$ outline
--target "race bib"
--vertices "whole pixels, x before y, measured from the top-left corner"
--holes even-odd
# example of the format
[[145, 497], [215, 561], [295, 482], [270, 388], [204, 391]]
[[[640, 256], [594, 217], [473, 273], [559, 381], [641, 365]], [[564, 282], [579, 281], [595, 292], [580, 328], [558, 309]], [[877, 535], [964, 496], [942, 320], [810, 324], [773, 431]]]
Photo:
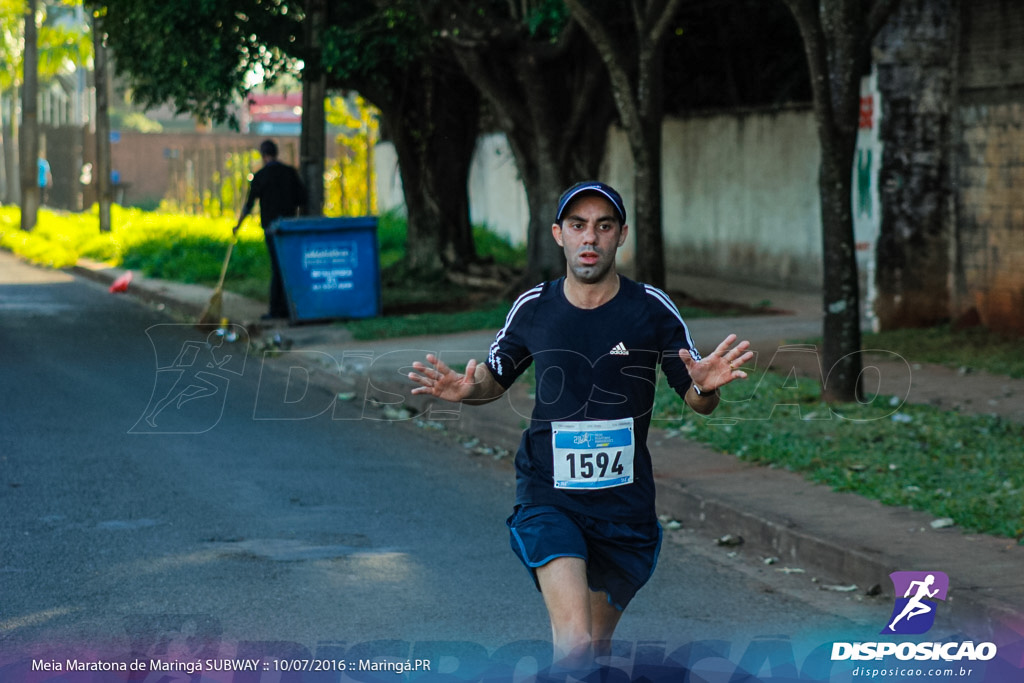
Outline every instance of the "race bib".
[[604, 489], [633, 483], [634, 445], [634, 429], [632, 417], [618, 420], [605, 421], [553, 422], [552, 430], [554, 487], [559, 489], [582, 490]]

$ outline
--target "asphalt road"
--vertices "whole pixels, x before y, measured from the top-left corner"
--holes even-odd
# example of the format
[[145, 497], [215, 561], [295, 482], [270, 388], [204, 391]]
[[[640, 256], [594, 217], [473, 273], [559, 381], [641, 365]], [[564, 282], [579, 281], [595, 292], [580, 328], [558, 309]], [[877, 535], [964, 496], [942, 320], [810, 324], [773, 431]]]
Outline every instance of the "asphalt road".
[[[188, 658], [210, 653], [351, 656], [355, 653], [426, 653], [443, 648], [493, 652], [517, 643], [544, 651], [549, 634], [541, 598], [509, 549], [505, 525], [513, 493], [509, 464], [470, 452], [447, 436], [411, 423], [366, 418], [274, 360], [265, 360], [241, 342], [222, 343], [122, 295], [112, 295], [96, 284], [29, 267], [0, 253], [0, 665], [38, 651], [63, 661], [66, 650], [115, 648], [141, 655]], [[890, 609], [810, 586], [807, 580], [738, 560], [687, 531], [670, 531], [655, 576], [626, 613], [618, 632], [625, 654], [718, 639], [736, 657], [764, 640], [822, 642], [858, 623], [878, 623]]]

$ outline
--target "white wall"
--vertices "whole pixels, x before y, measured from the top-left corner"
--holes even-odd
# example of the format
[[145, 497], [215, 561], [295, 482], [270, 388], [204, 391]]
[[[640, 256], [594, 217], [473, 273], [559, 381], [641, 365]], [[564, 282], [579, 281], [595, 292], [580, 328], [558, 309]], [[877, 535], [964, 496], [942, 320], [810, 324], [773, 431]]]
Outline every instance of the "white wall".
[[[515, 245], [526, 243], [529, 219], [529, 209], [526, 194], [511, 150], [504, 135], [496, 133], [481, 136], [477, 142], [469, 176], [470, 219], [473, 224], [486, 226], [490, 230], [507, 238]], [[379, 212], [396, 210], [404, 216], [404, 200], [402, 184], [395, 149], [391, 143], [383, 142], [375, 146], [374, 157]]]
[[529, 208], [526, 193], [512, 152], [503, 134], [487, 134], [478, 140], [469, 181], [471, 223], [484, 225], [493, 231], [506, 237], [514, 244], [518, 245], [526, 243], [529, 220]]
[[[817, 180], [820, 154], [811, 109], [803, 108], [769, 112], [762, 111], [667, 119], [664, 125], [663, 170], [663, 227], [669, 273], [712, 275], [735, 281], [769, 285], [820, 288], [822, 272], [820, 216]], [[526, 196], [510, 149], [502, 134], [489, 134], [479, 140], [470, 176], [471, 219], [520, 244], [525, 241], [529, 216]], [[625, 200], [631, 231], [643, 230], [634, 221], [632, 160], [624, 132], [612, 128], [600, 178], [618, 189]], [[401, 185], [391, 145], [380, 144], [376, 156], [380, 210], [402, 205]], [[632, 239], [620, 252], [620, 261], [628, 268], [634, 256]]]
[[664, 231], [669, 268], [751, 282], [821, 287], [821, 227], [818, 181], [820, 154], [812, 113], [808, 110], [764, 112], [667, 121], [664, 129], [665, 153], [662, 171]]
[[388, 142], [377, 143], [374, 149], [373, 160], [376, 179], [376, 190], [378, 201], [378, 212], [383, 213], [396, 210], [400, 215], [405, 215], [404, 199], [401, 176], [399, 171], [396, 152], [394, 146]]

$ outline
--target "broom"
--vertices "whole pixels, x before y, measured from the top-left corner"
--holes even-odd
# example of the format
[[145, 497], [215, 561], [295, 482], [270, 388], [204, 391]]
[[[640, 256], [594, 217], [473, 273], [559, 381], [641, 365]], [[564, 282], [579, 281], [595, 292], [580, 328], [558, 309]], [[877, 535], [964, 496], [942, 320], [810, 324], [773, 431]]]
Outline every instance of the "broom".
[[222, 314], [223, 285], [234, 245], [236, 240], [232, 239], [229, 243], [218, 282], [206, 308], [201, 315], [197, 324], [200, 326], [206, 326], [220, 322]]

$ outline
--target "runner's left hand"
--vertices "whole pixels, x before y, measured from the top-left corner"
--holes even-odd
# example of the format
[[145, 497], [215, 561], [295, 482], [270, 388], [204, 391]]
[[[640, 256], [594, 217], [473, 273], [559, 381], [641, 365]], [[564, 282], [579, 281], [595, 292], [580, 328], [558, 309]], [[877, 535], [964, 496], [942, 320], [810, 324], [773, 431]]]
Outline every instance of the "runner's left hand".
[[745, 340], [733, 345], [737, 338], [736, 334], [730, 334], [716, 348], [713, 352], [699, 361], [695, 361], [687, 349], [681, 349], [678, 354], [685, 365], [692, 380], [700, 389], [702, 393], [711, 392], [737, 379], [746, 379], [748, 374], [739, 368], [754, 357], [754, 353], [748, 350], [750, 343]]

